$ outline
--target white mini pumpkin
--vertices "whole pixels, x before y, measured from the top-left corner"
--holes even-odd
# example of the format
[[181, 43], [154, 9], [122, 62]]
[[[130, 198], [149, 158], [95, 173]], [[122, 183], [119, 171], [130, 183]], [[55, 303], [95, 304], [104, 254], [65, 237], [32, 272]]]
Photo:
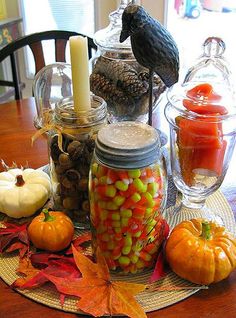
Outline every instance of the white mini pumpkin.
[[9, 216], [15, 218], [27, 217], [32, 215], [39, 209], [44, 205], [50, 196], [51, 188], [51, 184], [49, 176], [45, 172], [41, 170], [35, 170], [30, 168], [26, 169], [17, 169], [9, 169], [8, 171], [0, 173], [0, 211]]

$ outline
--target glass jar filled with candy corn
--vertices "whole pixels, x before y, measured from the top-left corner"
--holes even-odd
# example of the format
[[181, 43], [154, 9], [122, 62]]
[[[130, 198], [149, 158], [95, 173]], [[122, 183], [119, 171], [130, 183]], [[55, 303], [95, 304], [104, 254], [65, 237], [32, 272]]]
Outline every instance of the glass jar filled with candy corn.
[[154, 265], [165, 234], [166, 223], [162, 216], [162, 212], [165, 207], [166, 197], [166, 173], [158, 133], [155, 129], [145, 124], [127, 121], [127, 122], [114, 123], [102, 128], [98, 133], [93, 159], [91, 164], [89, 182], [90, 216], [92, 235], [92, 244], [94, 254], [98, 251], [106, 258], [109, 269], [125, 273], [136, 273]]

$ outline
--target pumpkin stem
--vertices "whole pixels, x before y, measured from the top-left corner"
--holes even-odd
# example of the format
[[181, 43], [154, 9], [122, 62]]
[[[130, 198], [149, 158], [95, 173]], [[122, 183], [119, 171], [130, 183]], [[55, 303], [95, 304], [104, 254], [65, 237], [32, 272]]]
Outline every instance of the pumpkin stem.
[[211, 228], [209, 222], [202, 222], [202, 233], [201, 235], [204, 239], [209, 240], [211, 237]]
[[19, 187], [23, 186], [25, 183], [25, 182], [22, 175], [17, 175], [16, 177], [16, 181], [15, 185]]
[[50, 222], [55, 220], [55, 217], [51, 215], [50, 214], [48, 210], [49, 209], [43, 209], [42, 212], [43, 212], [45, 217], [43, 221], [46, 222]]

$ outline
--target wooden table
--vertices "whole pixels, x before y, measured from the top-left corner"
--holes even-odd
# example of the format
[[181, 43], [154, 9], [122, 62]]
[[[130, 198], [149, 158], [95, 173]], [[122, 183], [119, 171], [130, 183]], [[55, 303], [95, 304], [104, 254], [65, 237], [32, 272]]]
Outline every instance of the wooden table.
[[[12, 102], [0, 105], [0, 156], [9, 166], [13, 161], [20, 165], [24, 165], [28, 164], [31, 167], [36, 168], [48, 163], [47, 146], [45, 137], [40, 137], [31, 147], [31, 137], [36, 131], [33, 125], [33, 119], [35, 115], [35, 109], [34, 98]], [[197, 318], [202, 317], [213, 318], [236, 318], [236, 271], [234, 271], [229, 278], [212, 286], [207, 290], [203, 290], [185, 300], [173, 305], [147, 315], [150, 318], [180, 318]], [[21, 317], [28, 318], [45, 318], [43, 317], [58, 318], [83, 317], [85, 316], [67, 313], [44, 306], [24, 297], [8, 287], [3, 281], [0, 281], [0, 318], [17, 318]], [[234, 153], [234, 158], [230, 167], [226, 178], [221, 188], [229, 202], [235, 215], [236, 215], [236, 192], [234, 164], [236, 157]]]

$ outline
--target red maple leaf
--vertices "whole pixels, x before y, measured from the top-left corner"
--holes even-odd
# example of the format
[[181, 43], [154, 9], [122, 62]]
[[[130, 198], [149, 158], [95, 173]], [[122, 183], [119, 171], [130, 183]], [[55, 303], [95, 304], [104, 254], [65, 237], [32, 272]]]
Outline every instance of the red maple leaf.
[[73, 245], [77, 250], [82, 252], [83, 251], [83, 247], [81, 245], [86, 242], [91, 241], [91, 234], [90, 232], [86, 232], [76, 237], [72, 242], [72, 243], [65, 253], [67, 255], [71, 255], [73, 254], [72, 250], [72, 245]]
[[167, 271], [165, 269], [165, 261], [163, 253], [164, 246], [167, 238], [169, 234], [169, 226], [166, 221], [166, 220], [163, 219], [162, 222], [161, 231], [163, 239], [162, 245], [160, 248], [160, 249], [156, 262], [154, 270], [149, 280], [150, 283], [152, 283], [166, 276], [167, 275]]
[[[76, 265], [73, 257], [66, 257], [63, 255], [59, 255], [44, 253], [31, 254], [31, 258], [24, 258], [20, 260], [19, 265], [17, 272], [24, 275], [24, 277], [19, 278], [12, 284], [12, 288], [29, 289], [35, 288], [41, 286], [50, 280], [56, 287], [58, 286], [54, 284], [54, 280], [61, 278], [67, 280], [70, 285], [73, 281], [77, 281], [81, 276], [80, 272]], [[61, 304], [63, 305], [65, 296], [61, 292], [60, 297]], [[38, 268], [37, 265], [38, 265], [43, 268]]]
[[[80, 272], [76, 265], [72, 252], [71, 247], [65, 252], [66, 256], [61, 253], [54, 253], [42, 252], [32, 253], [29, 257], [20, 259], [19, 264], [17, 271], [20, 275], [21, 274], [25, 276], [16, 280], [12, 285], [13, 288], [30, 289], [35, 288], [44, 284], [49, 281], [51, 281], [57, 289], [57, 285], [53, 281], [61, 278], [67, 281], [71, 284], [75, 281], [76, 282], [81, 276]], [[87, 241], [91, 240], [91, 233], [85, 233], [80, 235], [74, 240], [77, 250], [83, 250], [80, 245]], [[63, 306], [65, 295], [62, 293], [60, 293], [60, 301]], [[21, 244], [19, 242], [15, 244]]]
[[[55, 286], [59, 293], [62, 306], [66, 295], [74, 296], [80, 298], [77, 304], [78, 308], [97, 317], [106, 314], [113, 315], [120, 314], [124, 314], [132, 318], [145, 318], [147, 317], [143, 309], [135, 299], [135, 295], [145, 290], [146, 285], [117, 281], [112, 280], [104, 257], [98, 253], [97, 256], [97, 263], [93, 263], [90, 256], [85, 256], [76, 248], [72, 244], [72, 249], [73, 255], [64, 255], [62, 254], [38, 253], [31, 254], [31, 256], [20, 259], [17, 272], [24, 276], [17, 279], [12, 285], [13, 288], [27, 289], [35, 288], [44, 284], [49, 281]], [[77, 239], [76, 244], [80, 250], [80, 244], [89, 240], [89, 235], [83, 235]]]
[[0, 228], [0, 253], [6, 252], [7, 253], [12, 252], [16, 250], [20, 250], [19, 251], [20, 258], [23, 258], [26, 254], [30, 253], [29, 252], [30, 243], [27, 231], [28, 222], [23, 224], [19, 224], [13, 223], [3, 222], [4, 228]]

